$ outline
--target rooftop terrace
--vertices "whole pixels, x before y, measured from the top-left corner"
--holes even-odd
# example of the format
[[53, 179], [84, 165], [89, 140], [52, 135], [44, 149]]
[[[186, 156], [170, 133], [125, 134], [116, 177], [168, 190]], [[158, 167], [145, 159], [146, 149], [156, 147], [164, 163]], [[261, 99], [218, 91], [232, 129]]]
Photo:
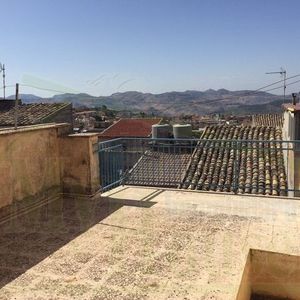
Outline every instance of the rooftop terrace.
[[[0, 299], [182, 299], [235, 299], [240, 285], [248, 253], [250, 248], [279, 252], [296, 255], [300, 254], [299, 228], [300, 224], [300, 202], [279, 197], [249, 196], [162, 189], [123, 186], [112, 190], [93, 200], [70, 198], [57, 198], [42, 206], [29, 210], [24, 210], [22, 215], [11, 215], [9, 220], [2, 213], [0, 223]], [[291, 269], [291, 276], [295, 275]]]

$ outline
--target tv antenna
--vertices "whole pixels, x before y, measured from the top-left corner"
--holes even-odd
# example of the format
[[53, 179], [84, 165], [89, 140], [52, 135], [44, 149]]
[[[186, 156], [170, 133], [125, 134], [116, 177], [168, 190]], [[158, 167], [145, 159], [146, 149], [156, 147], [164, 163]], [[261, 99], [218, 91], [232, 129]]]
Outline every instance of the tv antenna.
[[5, 65], [0, 63], [0, 74], [2, 71], [3, 85], [3, 100], [5, 100], [5, 87], [6, 89], [5, 80]]
[[286, 93], [286, 82], [287, 74], [286, 70], [281, 67], [280, 70], [281, 71], [269, 72], [265, 73], [268, 74], [281, 74], [279, 75], [283, 76], [284, 80], [284, 87], [283, 85], [284, 91], [284, 101], [285, 103]]

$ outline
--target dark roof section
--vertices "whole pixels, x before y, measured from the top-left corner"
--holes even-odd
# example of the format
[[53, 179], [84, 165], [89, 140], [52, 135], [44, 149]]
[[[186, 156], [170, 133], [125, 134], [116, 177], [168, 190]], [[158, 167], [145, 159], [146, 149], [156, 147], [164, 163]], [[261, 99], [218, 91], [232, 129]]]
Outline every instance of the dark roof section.
[[152, 125], [157, 124], [161, 122], [161, 119], [157, 118], [155, 119], [121, 119], [102, 132], [99, 136], [99, 137], [112, 139], [113, 138], [126, 137], [149, 137], [152, 131]]
[[[258, 126], [254, 127], [248, 126], [239, 127], [235, 126], [212, 126], [207, 127], [202, 137], [204, 139], [214, 139], [217, 141], [201, 141], [197, 145], [181, 188], [188, 189], [206, 190], [224, 192], [232, 192], [235, 184], [237, 185], [238, 193], [274, 195], [286, 195], [287, 185], [284, 163], [283, 153], [280, 142], [271, 142], [275, 140], [281, 140], [281, 129], [272, 127], [266, 127]], [[246, 140], [240, 144], [239, 150], [235, 151], [236, 143], [228, 141], [219, 141], [219, 139], [230, 140]], [[262, 142], [247, 142], [247, 140], [265, 140], [271, 141], [267, 145]]]
[[140, 159], [132, 169], [126, 179], [125, 184], [132, 185], [152, 186], [167, 187], [171, 188], [172, 187], [176, 188], [181, 183], [187, 169], [187, 165], [191, 158], [191, 154], [187, 153], [172, 153], [147, 150]]
[[259, 115], [254, 115], [252, 121], [253, 119], [253, 125], [256, 126], [265, 126], [278, 127], [282, 128], [283, 124], [283, 114], [257, 114]]
[[[0, 99], [0, 112], [4, 112], [9, 110], [15, 106], [15, 102], [14, 100], [4, 99]], [[23, 101], [19, 100], [19, 104], [22, 104], [22, 102]]]
[[[52, 103], [54, 104], [46, 103], [37, 103], [33, 104], [22, 104], [18, 106], [18, 125], [22, 126], [26, 125], [30, 125], [42, 123], [46, 122], [48, 118], [57, 113], [71, 104], [67, 103]], [[0, 126], [10, 126], [14, 125], [15, 115], [15, 107], [5, 110], [0, 110]], [[13, 102], [15, 101], [9, 100]]]

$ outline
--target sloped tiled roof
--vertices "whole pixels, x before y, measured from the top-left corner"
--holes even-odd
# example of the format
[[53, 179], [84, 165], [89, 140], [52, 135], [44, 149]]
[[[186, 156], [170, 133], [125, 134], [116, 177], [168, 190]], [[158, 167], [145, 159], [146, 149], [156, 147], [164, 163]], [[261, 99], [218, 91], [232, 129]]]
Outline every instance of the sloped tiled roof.
[[105, 138], [131, 137], [148, 137], [151, 133], [152, 129], [152, 125], [160, 123], [161, 119], [156, 118], [158, 119], [121, 119], [117, 122], [102, 132], [99, 136]]
[[[235, 184], [239, 193], [275, 195], [286, 195], [287, 184], [284, 164], [283, 153], [279, 142], [271, 142], [277, 140], [281, 140], [281, 131], [279, 128], [258, 126], [254, 127], [250, 126], [239, 127], [235, 126], [212, 126], [207, 127], [202, 137], [204, 139], [212, 139], [212, 141], [202, 141], [198, 143], [190, 163], [185, 179], [180, 188], [189, 189], [193, 189], [229, 192], [233, 191]], [[229, 141], [218, 141], [221, 140], [246, 140], [240, 144], [239, 150], [235, 151], [236, 144]], [[265, 140], [271, 141], [270, 143], [256, 142], [247, 142], [247, 140]]]
[[[43, 120], [67, 106], [71, 104], [67, 103], [36, 103], [34, 104], [22, 104], [18, 106], [18, 125], [31, 125], [35, 124], [42, 123]], [[0, 126], [10, 126], [14, 124], [15, 116], [15, 107], [4, 111], [0, 111]]]
[[283, 125], [283, 114], [259, 114], [257, 115], [253, 115], [253, 125], [256, 126], [265, 126], [280, 127], [280, 129]]
[[185, 153], [168, 153], [159, 151], [147, 150], [134, 167], [130, 172], [130, 173], [126, 180], [126, 184], [133, 185], [153, 186], [170, 187], [178, 187], [183, 178], [186, 171], [186, 168], [191, 157], [191, 154]]

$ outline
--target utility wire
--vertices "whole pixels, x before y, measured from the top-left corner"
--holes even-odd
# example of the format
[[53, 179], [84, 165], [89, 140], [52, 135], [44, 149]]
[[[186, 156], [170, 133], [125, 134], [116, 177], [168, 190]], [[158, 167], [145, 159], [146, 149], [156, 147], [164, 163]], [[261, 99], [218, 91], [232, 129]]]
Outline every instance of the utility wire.
[[[14, 87], [17, 85], [5, 85], [5, 88], [9, 88]], [[4, 87], [0, 87], [0, 90], [4, 89]]]
[[[205, 101], [213, 101], [213, 102], [217, 101], [230, 100], [232, 99], [241, 97], [251, 95], [257, 93], [261, 91], [263, 92], [267, 92], [274, 89], [272, 89], [264, 91], [263, 90], [268, 87], [272, 86], [285, 81], [285, 80], [289, 80], [300, 76], [300, 74], [299, 74], [292, 76], [285, 79], [280, 80], [262, 87], [257, 89], [253, 91], [246, 92], [246, 93], [234, 96], [218, 98], [213, 99], [205, 98], [206, 99], [201, 98]], [[281, 86], [277, 89], [282, 88], [283, 88], [283, 86]], [[285, 85], [288, 86], [288, 85], [289, 84]]]
[[[221, 101], [233, 99], [233, 97], [231, 98], [215, 99], [209, 101], [209, 105], [210, 103], [219, 102]], [[280, 86], [278, 87], [277, 87], [265, 90], [262, 92], [267, 92], [283, 88], [284, 86]], [[300, 80], [296, 80], [298, 81], [295, 81], [285, 85], [286, 86], [289, 86], [300, 82]], [[238, 96], [239, 97], [244, 97], [245, 95], [246, 94]], [[255, 92], [254, 94], [258, 92], [259, 91], [252, 91]], [[295, 78], [294, 76], [293, 78]], [[202, 103], [201, 101], [200, 103]]]
[[[204, 101], [208, 101], [213, 102], [217, 101], [230, 100], [232, 99], [250, 95], [254, 94], [260, 91], [262, 91], [266, 88], [275, 85], [284, 81], [284, 79], [283, 79], [267, 85], [266, 85], [257, 89], [253, 91], [246, 92], [235, 96], [225, 97], [217, 98], [213, 99], [207, 98], [202, 98], [203, 101], [199, 102], [200, 103]], [[67, 93], [67, 91], [55, 90], [57, 89], [44, 88], [32, 85], [26, 84], [20, 84], [20, 86], [30, 87], [33, 88], [41, 90], [56, 92], [61, 93]], [[300, 74], [299, 74], [286, 78], [286, 80], [289, 80], [300, 76]], [[263, 91], [266, 92], [277, 89], [281, 88], [284, 86], [280, 86], [280, 87]], [[290, 85], [291, 84], [287, 84], [286, 86]]]
[[[200, 102], [196, 103], [198, 104], [202, 104], [207, 102], [206, 101], [210, 104], [216, 102], [218, 102], [228, 100], [232, 100], [238, 98], [256, 94], [256, 93], [263, 92], [267, 92], [279, 89], [285, 87], [283, 86], [275, 87], [270, 89], [264, 90], [265, 89], [269, 87], [273, 86], [277, 84], [300, 76], [300, 74], [299, 74], [292, 76], [261, 87], [253, 91], [251, 91], [234, 96], [211, 99], [207, 98], [202, 98]], [[43, 88], [32, 85], [26, 84], [19, 84], [22, 86], [29, 87], [41, 90], [56, 92], [61, 93], [66, 93], [66, 91], [57, 90], [48, 88]], [[174, 106], [174, 104], [172, 104], [162, 111], [162, 113], [163, 113]], [[289, 86], [297, 83], [300, 82], [300, 80], [298, 80], [291, 83], [285, 85], [285, 86]], [[5, 87], [12, 87], [15, 85], [9, 85]], [[4, 87], [0, 88], [0, 89], [4, 89], [2, 88]]]
[[[215, 102], [219, 102], [227, 100], [232, 100], [238, 98], [256, 94], [256, 93], [263, 92], [267, 92], [279, 89], [284, 87], [285, 86], [281, 86], [270, 89], [264, 90], [266, 88], [277, 84], [286, 81], [284, 80], [289, 80], [300, 76], [300, 74], [299, 74], [280, 80], [275, 82], [259, 88], [253, 91], [250, 91], [246, 93], [234, 96], [218, 98], [213, 99], [207, 98], [201, 98], [201, 101], [196, 103], [197, 105], [200, 104], [206, 104], [204, 103], [210, 104]], [[174, 107], [174, 104], [172, 104], [162, 111], [162, 113], [166, 112], [168, 110], [173, 107]], [[292, 85], [297, 83], [300, 82], [300, 80], [284, 85], [287, 86]]]
[[69, 93], [66, 91], [62, 91], [53, 89], [45, 88], [38, 87], [33, 85], [25, 84], [20, 84], [20, 86], [29, 87], [41, 90], [56, 92], [61, 93]]
[[[296, 80], [298, 81], [295, 81], [285, 85], [286, 86], [292, 85], [300, 82], [300, 80]], [[281, 86], [279, 87], [273, 88], [266, 91], [265, 92], [271, 91], [277, 89], [283, 88], [285, 86]]]

